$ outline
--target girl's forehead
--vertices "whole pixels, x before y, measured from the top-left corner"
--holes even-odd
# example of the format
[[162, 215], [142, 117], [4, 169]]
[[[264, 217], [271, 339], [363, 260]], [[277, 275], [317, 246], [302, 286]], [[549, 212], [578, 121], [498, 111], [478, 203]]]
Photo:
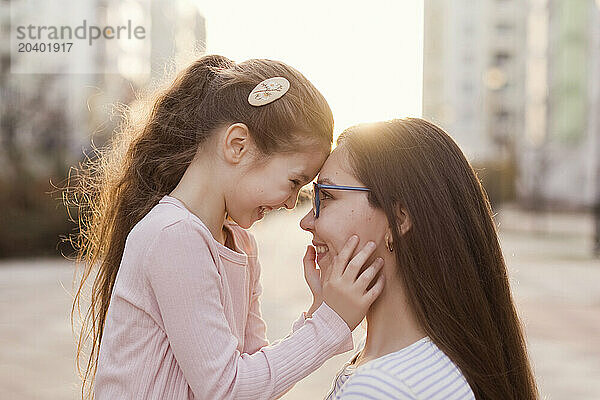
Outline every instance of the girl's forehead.
[[315, 176], [319, 173], [326, 158], [326, 154], [317, 154], [310, 152], [303, 152], [299, 153], [294, 153], [286, 155], [280, 155], [280, 164], [274, 164], [276, 170], [285, 170], [289, 173], [296, 176], [307, 183], [313, 180]]

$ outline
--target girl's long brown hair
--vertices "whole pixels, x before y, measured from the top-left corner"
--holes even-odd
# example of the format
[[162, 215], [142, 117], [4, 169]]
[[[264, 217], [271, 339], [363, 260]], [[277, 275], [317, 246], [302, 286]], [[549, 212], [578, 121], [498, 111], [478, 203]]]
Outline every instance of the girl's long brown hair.
[[[421, 325], [432, 340], [460, 368], [477, 399], [530, 400], [539, 397], [528, 357], [523, 331], [512, 298], [505, 264], [499, 243], [490, 204], [479, 180], [460, 149], [450, 136], [440, 128], [424, 120], [412, 118], [356, 126], [344, 131], [338, 141], [348, 152], [350, 164], [357, 179], [370, 189], [369, 202], [385, 212], [391, 228], [399, 275], [404, 283], [408, 299]], [[412, 224], [410, 230], [400, 236], [397, 209], [405, 207]]]
[[[77, 368], [83, 380], [82, 398], [93, 397], [92, 389], [105, 320], [113, 287], [123, 254], [126, 238], [130, 231], [163, 197], [174, 189], [199, 149], [217, 128], [226, 124], [241, 122], [247, 125], [259, 154], [264, 156], [278, 152], [293, 152], [314, 149], [321, 152], [330, 150], [333, 137], [333, 117], [327, 102], [318, 90], [298, 71], [281, 62], [262, 59], [249, 60], [238, 64], [222, 56], [210, 55], [199, 59], [178, 75], [170, 87], [150, 100], [152, 107], [147, 117], [138, 124], [130, 114], [111, 142], [77, 170], [74, 184], [70, 183], [63, 196], [68, 207], [78, 208], [78, 233], [72, 240], [77, 250], [77, 262], [84, 265], [76, 292], [71, 314], [72, 323], [75, 312], [80, 310], [80, 304], [89, 276], [94, 276], [87, 312], [83, 318], [77, 349]], [[265, 79], [278, 76], [287, 78], [291, 87], [283, 97], [267, 105], [255, 107], [248, 104], [248, 95], [256, 85]], [[91, 339], [87, 362], [84, 373], [81, 367], [83, 347]]]

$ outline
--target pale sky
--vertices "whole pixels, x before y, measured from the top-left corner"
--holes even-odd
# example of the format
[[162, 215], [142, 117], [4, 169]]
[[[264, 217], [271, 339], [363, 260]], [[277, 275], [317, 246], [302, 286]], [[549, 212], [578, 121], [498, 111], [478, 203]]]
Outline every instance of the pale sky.
[[423, 0], [367, 1], [315, 0], [293, 1], [234, 1], [196, 0], [201, 13], [206, 17], [207, 41], [207, 52], [224, 55], [238, 62], [250, 58], [269, 58], [284, 61], [302, 72], [326, 97], [334, 113], [336, 137], [344, 128], [358, 123], [410, 116], [422, 116]]

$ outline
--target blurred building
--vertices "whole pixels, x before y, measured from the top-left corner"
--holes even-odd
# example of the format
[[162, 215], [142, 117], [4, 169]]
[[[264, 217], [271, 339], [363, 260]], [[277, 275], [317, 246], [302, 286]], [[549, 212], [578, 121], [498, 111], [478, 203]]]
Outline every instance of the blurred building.
[[523, 131], [524, 117], [525, 70], [526, 48], [523, 39], [526, 27], [526, 16], [521, 3], [515, 0], [486, 0], [475, 2], [465, 1], [425, 0], [424, 45], [423, 116], [441, 125], [453, 136], [476, 168], [492, 201], [496, 202], [515, 196], [515, 141], [517, 133]]
[[151, 73], [153, 78], [159, 79], [163, 76], [165, 64], [174, 64], [175, 69], [179, 69], [190, 62], [197, 54], [206, 51], [206, 29], [204, 16], [198, 12], [197, 6], [188, 0], [151, 0], [152, 27], [151, 48]]
[[478, 2], [435, 0], [425, 0], [424, 77], [423, 114], [449, 131], [476, 166], [482, 166], [483, 175], [488, 175], [487, 183], [504, 199], [516, 198], [524, 205], [534, 206], [585, 207], [592, 204], [598, 188], [600, 156], [598, 148], [598, 67], [598, 60], [598, 0], [529, 0], [525, 2], [514, 0], [485, 0]]
[[[2, 9], [8, 18], [2, 20], [2, 35], [3, 61], [0, 73], [0, 89], [3, 93], [0, 103], [0, 116], [3, 121], [0, 133], [4, 151], [0, 156], [0, 162], [8, 162], [8, 168], [4, 172], [24, 181], [34, 180], [38, 177], [54, 177], [64, 175], [65, 163], [75, 163], [81, 156], [82, 148], [89, 140], [87, 99], [92, 93], [89, 89], [97, 84], [97, 77], [72, 71], [85, 71], [87, 66], [94, 65], [100, 61], [101, 52], [95, 47], [84, 47], [87, 56], [75, 58], [71, 64], [66, 63], [64, 57], [48, 57], [45, 62], [53, 66], [44, 65], [43, 67], [57, 72], [29, 74], [10, 72], [29, 68], [36, 70], [39, 66], [20, 58], [11, 57], [11, 16], [18, 21], [27, 20], [28, 15], [36, 14], [43, 16], [50, 22], [60, 19], [65, 10], [51, 2], [30, 2], [21, 0], [3, 1], [6, 5]], [[95, 19], [98, 10], [94, 1], [74, 2], [72, 12], [88, 15], [91, 20]]]
[[598, 61], [600, 49], [600, 2], [591, 0], [529, 0], [529, 27], [527, 40], [530, 57], [527, 70], [528, 94], [526, 108], [528, 117], [525, 133], [520, 142], [520, 155], [519, 164], [521, 173], [520, 188], [521, 197], [533, 203], [542, 202], [550, 206], [575, 207], [586, 207], [592, 205], [599, 190], [600, 172], [600, 137], [598, 92], [600, 87]]
[[[203, 17], [190, 0], [89, 0], [71, 2], [73, 10], [66, 10], [49, 1], [0, 0], [0, 209], [0, 257], [19, 255], [55, 254], [58, 235], [68, 233], [70, 229], [63, 209], [56, 204], [60, 194], [49, 195], [53, 184], [62, 185], [70, 167], [76, 165], [90, 150], [93, 136], [95, 146], [102, 146], [120, 121], [119, 115], [114, 113], [113, 104], [132, 102], [140, 91], [151, 85], [152, 80], [160, 80], [167, 64], [167, 70], [177, 70], [204, 50], [206, 37]], [[89, 47], [88, 54], [65, 63], [57, 56], [52, 66], [56, 73], [11, 73], [11, 61], [21, 61], [11, 57], [11, 11], [15, 15], [35, 15], [47, 20], [44, 25], [60, 21], [61, 14], [83, 15], [91, 24], [117, 26], [130, 18], [146, 28], [146, 39], [137, 43], [116, 42], [106, 43], [98, 42]]]
[[[91, 47], [89, 56], [79, 58], [72, 63], [58, 66], [59, 73], [45, 74], [23, 74], [11, 73], [10, 39], [11, 11], [16, 14], [32, 12], [30, 2], [2, 0], [0, 15], [0, 88], [2, 95], [0, 106], [2, 151], [0, 149], [0, 165], [17, 163], [17, 157], [30, 169], [33, 175], [47, 175], [51, 164], [55, 164], [58, 173], [81, 157], [83, 149], [89, 147], [91, 134], [112, 128], [111, 105], [115, 103], [127, 103], [134, 99], [135, 91], [144, 88], [153, 78], [160, 79], [167, 65], [177, 68], [205, 48], [204, 18], [190, 1], [140, 0], [88, 0], [75, 3], [76, 13], [99, 24], [116, 25], [131, 19], [148, 28], [147, 40], [139, 41], [138, 48], [127, 44], [109, 47], [98, 43]], [[54, 16], [66, 12], [51, 2], [35, 2], [36, 10], [51, 23]], [[80, 71], [99, 71], [104, 64], [108, 73], [80, 73]]]
[[[6, 107], [4, 99], [9, 96], [9, 92], [7, 88], [9, 78], [10, 64], [10, 54], [11, 50], [10, 45], [10, 10], [5, 0], [1, 0], [0, 13], [0, 129], [4, 130], [10, 122], [7, 119], [6, 113], [3, 109]], [[7, 139], [3, 138], [10, 133], [4, 133], [0, 137], [0, 174], [4, 174], [1, 171], [6, 171], [8, 167], [8, 157], [3, 144]]]
[[524, 34], [526, 18], [521, 2], [489, 0], [475, 2], [467, 1], [425, 0], [424, 45], [424, 97], [423, 112], [424, 116], [440, 124], [452, 134], [470, 159], [480, 161], [511, 157], [514, 131], [522, 131], [523, 117], [525, 54]]
[[88, 101], [89, 106], [97, 111], [91, 115], [91, 131], [102, 131], [108, 137], [118, 121], [117, 117], [108, 122], [108, 118], [112, 113], [113, 104], [120, 103], [131, 104], [140, 95], [159, 87], [165, 79], [188, 64], [206, 50], [206, 34], [205, 19], [195, 4], [190, 0], [97, 0], [102, 13], [99, 20], [107, 22], [118, 21], [123, 24], [134, 15], [141, 25], [147, 27], [147, 40], [135, 43], [122, 41], [118, 47], [106, 47], [103, 53], [104, 63], [118, 66], [118, 74], [103, 74], [98, 76], [97, 91]]

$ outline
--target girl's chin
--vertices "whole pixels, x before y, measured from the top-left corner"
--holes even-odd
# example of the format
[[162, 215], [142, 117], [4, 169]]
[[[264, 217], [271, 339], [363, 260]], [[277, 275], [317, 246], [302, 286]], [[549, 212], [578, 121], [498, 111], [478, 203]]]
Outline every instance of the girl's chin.
[[241, 218], [238, 220], [234, 220], [237, 224], [239, 226], [244, 229], [249, 229], [257, 220], [254, 216], [250, 216], [246, 218]]
[[251, 215], [248, 216], [246, 221], [241, 221], [237, 222], [239, 226], [243, 228], [244, 229], [248, 229], [257, 222], [263, 219], [264, 218], [264, 214], [257, 210], [254, 210]]

